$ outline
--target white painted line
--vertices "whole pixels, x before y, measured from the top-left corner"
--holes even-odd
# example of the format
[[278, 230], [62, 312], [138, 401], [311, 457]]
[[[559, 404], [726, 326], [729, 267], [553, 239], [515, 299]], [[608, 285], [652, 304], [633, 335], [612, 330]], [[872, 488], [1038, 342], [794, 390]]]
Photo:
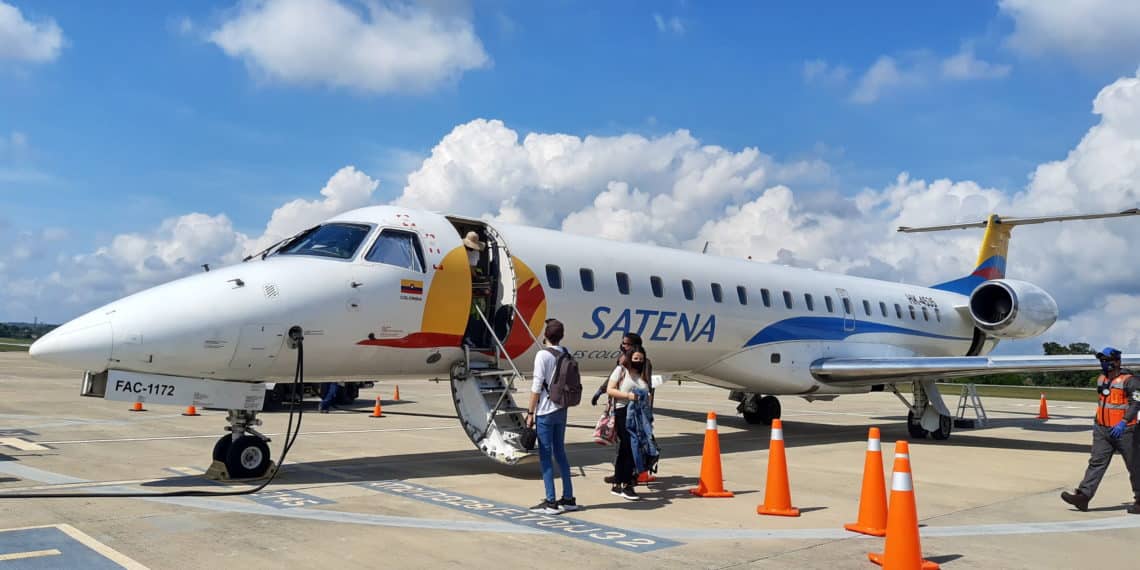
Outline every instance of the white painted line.
[[105, 557], [129, 570], [148, 570], [148, 568], [123, 554], [100, 542], [79, 530], [67, 524], [55, 525], [59, 530]]
[[[48, 445], [61, 445], [76, 444], [154, 441], [218, 438], [223, 434], [211, 434], [207, 435], [177, 436], [166, 436], [135, 438], [51, 441], [39, 442]], [[306, 431], [301, 434], [306, 436], [366, 433], [422, 431], [450, 429], [455, 429], [454, 425], [447, 426], [408, 428], [390, 428], [359, 430], [313, 431]], [[267, 436], [281, 436], [283, 433], [266, 433]]]
[[0, 562], [26, 559], [61, 555], [62, 553], [57, 549], [49, 549], [45, 550], [20, 552], [5, 554], [0, 554]]
[[24, 439], [22, 438], [14, 437], [12, 438], [0, 438], [0, 446], [4, 446], [14, 448], [20, 451], [49, 451], [49, 448], [37, 444]]
[[0, 488], [0, 497], [4, 494], [16, 494], [37, 491], [104, 487], [109, 486], [136, 485], [163, 481], [165, 479], [141, 479], [137, 480], [108, 481], [98, 482], [84, 482], [65, 484], [56, 484], [20, 487], [8, 487]]
[[0, 472], [23, 479], [51, 484], [61, 484], [86, 483], [90, 481], [54, 473], [27, 466], [11, 461], [4, 461], [0, 463]]

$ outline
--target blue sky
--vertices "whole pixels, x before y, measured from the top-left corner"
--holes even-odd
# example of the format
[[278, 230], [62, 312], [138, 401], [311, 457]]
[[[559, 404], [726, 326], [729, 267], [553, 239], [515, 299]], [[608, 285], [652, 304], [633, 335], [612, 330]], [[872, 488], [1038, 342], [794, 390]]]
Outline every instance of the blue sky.
[[[219, 39], [219, 31], [244, 18], [255, 20], [283, 1], [167, 3], [0, 0], [0, 15], [16, 10], [25, 25], [58, 31], [61, 46], [38, 57], [0, 50], [0, 237], [36, 243], [35, 255], [0, 257], [0, 320], [63, 319], [113, 297], [76, 297], [62, 305], [24, 291], [54, 271], [68, 281], [67, 256], [89, 255], [124, 233], [155, 237], [161, 222], [191, 213], [227, 217], [236, 232], [258, 237], [276, 208], [293, 199], [311, 200], [340, 168], [350, 165], [380, 183], [371, 202], [395, 201], [445, 136], [477, 119], [497, 119], [521, 138], [530, 133], [607, 137], [633, 135], [654, 141], [686, 129], [694, 140], [738, 153], [753, 147], [780, 164], [821, 163], [824, 176], [772, 178], [731, 198], [743, 204], [777, 182], [791, 185], [799, 205], [891, 187], [903, 171], [913, 179], [967, 181], [1011, 196], [1025, 188], [1038, 164], [1063, 159], [1101, 119], [1092, 113], [1092, 101], [1105, 86], [1134, 73], [1140, 60], [1135, 41], [1095, 39], [1132, 25], [1107, 2], [1086, 0], [1106, 11], [1060, 36], [1049, 23], [1087, 16], [1020, 0], [960, 2], [797, 3], [436, 1], [425, 4], [347, 0], [286, 0], [311, 7], [339, 6], [368, 26], [382, 13], [424, 13], [453, 27], [435, 40], [471, 33], [445, 69], [415, 87], [371, 82], [373, 59], [345, 72], [356, 79], [332, 82], [321, 68], [342, 66], [337, 56], [286, 76], [265, 70], [274, 65], [294, 65], [288, 54], [268, 63], [255, 47], [289, 34], [259, 27], [264, 36], [242, 38], [251, 52]], [[876, 65], [887, 77], [878, 88], [858, 94]], [[650, 178], [629, 177], [630, 185], [653, 195]], [[315, 37], [324, 27], [318, 16], [304, 23]], [[662, 240], [678, 245], [696, 237], [696, 231]], [[956, 55], [967, 65], [955, 74], [945, 66]], [[587, 189], [599, 195], [613, 175]], [[828, 268], [818, 257], [804, 262]]]

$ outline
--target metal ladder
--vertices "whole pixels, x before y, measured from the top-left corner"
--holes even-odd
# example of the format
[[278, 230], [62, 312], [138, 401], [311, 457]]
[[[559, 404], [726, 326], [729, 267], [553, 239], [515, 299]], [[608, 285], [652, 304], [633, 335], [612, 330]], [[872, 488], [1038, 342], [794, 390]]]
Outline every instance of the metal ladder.
[[976, 417], [975, 423], [977, 427], [984, 427], [988, 422], [988, 418], [976, 390], [976, 385], [973, 383], [964, 384], [958, 403], [957, 419], [966, 421], [966, 410], [969, 409], [973, 410]]

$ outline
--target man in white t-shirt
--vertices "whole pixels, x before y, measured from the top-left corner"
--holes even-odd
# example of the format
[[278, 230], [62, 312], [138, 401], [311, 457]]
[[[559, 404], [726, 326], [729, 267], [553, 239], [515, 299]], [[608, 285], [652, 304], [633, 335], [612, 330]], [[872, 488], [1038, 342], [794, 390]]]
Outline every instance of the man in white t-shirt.
[[[557, 358], [554, 352], [566, 352], [566, 348], [559, 346], [564, 334], [564, 325], [556, 319], [548, 319], [546, 323], [544, 337], [548, 348], [538, 352], [535, 357], [531, 395], [526, 422], [527, 427], [535, 427], [538, 437], [540, 462], [545, 488], [545, 499], [530, 509], [534, 513], [557, 514], [578, 509], [573, 493], [570, 470], [565, 448], [565, 436], [568, 415], [567, 409], [559, 406], [550, 400], [548, 390], [555, 373]], [[557, 461], [562, 481], [562, 498], [555, 501], [554, 470], [554, 461]]]

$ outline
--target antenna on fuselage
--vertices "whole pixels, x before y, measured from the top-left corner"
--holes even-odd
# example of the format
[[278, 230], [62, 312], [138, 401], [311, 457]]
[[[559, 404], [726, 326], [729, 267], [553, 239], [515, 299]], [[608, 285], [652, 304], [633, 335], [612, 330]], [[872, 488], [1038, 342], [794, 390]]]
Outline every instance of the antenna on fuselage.
[[704, 245], [702, 249], [702, 254], [707, 254], [707, 253], [710, 243], [709, 241], [705, 241]]

